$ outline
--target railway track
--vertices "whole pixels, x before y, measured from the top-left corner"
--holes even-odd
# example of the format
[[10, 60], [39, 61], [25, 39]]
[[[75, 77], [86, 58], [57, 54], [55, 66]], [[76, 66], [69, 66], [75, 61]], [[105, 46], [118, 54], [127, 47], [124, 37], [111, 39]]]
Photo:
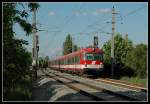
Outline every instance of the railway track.
[[120, 80], [113, 79], [105, 78], [97, 78], [99, 79], [94, 79], [94, 80], [106, 83], [111, 84], [118, 86], [127, 88], [135, 90], [139, 90], [143, 92], [146, 92], [147, 94], [147, 90], [144, 86], [132, 83]]
[[[95, 78], [97, 79], [93, 78], [91, 77], [93, 76], [89, 76], [85, 75], [82, 77], [87, 78], [88, 78], [92, 80], [98, 81], [109, 84], [121, 87], [131, 89], [131, 90], [135, 90], [147, 93], [147, 88], [144, 87], [144, 86], [137, 84], [125, 81], [113, 79], [107, 78]], [[73, 73], [72, 75], [74, 75]]]
[[[133, 90], [141, 91], [147, 93], [147, 88], [146, 88], [142, 85], [137, 84], [125, 81], [121, 80], [112, 79], [108, 78], [96, 78], [90, 75], [84, 75], [80, 77], [88, 78], [92, 80], [103, 82], [109, 84], [110, 84], [121, 87], [126, 88]], [[69, 74], [73, 75], [77, 75], [75, 74], [73, 74], [69, 73]]]
[[112, 91], [97, 87], [97, 86], [92, 85], [85, 83], [87, 82], [82, 82], [69, 78], [59, 75], [55, 73], [42, 72], [46, 74], [45, 75], [50, 77], [56, 80], [61, 83], [62, 83], [71, 88], [77, 91], [82, 94], [87, 96], [97, 101], [111, 101], [109, 100], [114, 101], [137, 101], [139, 100], [130, 97], [119, 94], [112, 92]]

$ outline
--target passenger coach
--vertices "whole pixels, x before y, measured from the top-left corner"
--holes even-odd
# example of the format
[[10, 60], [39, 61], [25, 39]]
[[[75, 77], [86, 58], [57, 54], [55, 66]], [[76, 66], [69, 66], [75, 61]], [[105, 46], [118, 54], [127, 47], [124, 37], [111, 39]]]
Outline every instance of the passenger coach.
[[48, 66], [52, 68], [52, 69], [56, 69], [62, 71], [74, 73], [76, 73], [80, 75], [85, 74], [83, 73], [92, 74], [97, 74], [104, 69], [103, 60], [103, 51], [99, 48], [84, 48], [80, 50], [63, 56], [56, 58], [55, 60], [49, 61]]

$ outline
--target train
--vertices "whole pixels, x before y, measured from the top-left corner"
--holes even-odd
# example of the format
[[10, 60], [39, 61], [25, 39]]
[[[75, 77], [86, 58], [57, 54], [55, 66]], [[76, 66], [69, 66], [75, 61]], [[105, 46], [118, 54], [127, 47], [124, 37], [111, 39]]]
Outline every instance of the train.
[[48, 67], [53, 69], [58, 70], [62, 72], [74, 73], [80, 75], [86, 74], [95, 75], [99, 75], [100, 72], [104, 70], [103, 55], [103, 50], [99, 48], [83, 48], [79, 50], [66, 55], [65, 55], [58, 57], [55, 59], [48, 62]]

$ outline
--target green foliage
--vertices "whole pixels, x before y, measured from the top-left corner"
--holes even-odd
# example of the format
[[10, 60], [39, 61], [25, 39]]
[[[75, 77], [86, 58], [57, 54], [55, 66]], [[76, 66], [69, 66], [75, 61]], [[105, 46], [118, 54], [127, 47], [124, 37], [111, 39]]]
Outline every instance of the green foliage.
[[4, 89], [6, 92], [4, 94], [4, 101], [11, 101], [9, 100], [14, 101], [18, 101], [31, 100], [32, 93], [31, 92], [32, 84], [30, 83], [32, 83], [30, 78], [31, 77], [27, 76], [24, 78], [20, 78], [22, 79], [18, 80], [18, 82], [12, 90], [8, 89], [6, 90], [6, 88]]
[[[24, 85], [19, 83], [22, 81], [28, 76], [30, 80], [31, 74], [31, 72], [30, 67], [32, 59], [31, 58], [31, 53], [26, 50], [23, 46], [23, 45], [27, 45], [29, 43], [26, 41], [21, 39], [17, 39], [14, 37], [15, 33], [13, 30], [13, 25], [16, 23], [20, 24], [26, 34], [28, 35], [30, 34], [32, 29], [31, 25], [26, 19], [28, 16], [28, 14], [24, 11], [17, 10], [16, 7], [17, 3], [3, 3], [3, 83], [4, 93], [3, 91], [4, 96], [4, 100], [16, 100], [14, 99], [18, 96], [16, 90], [21, 89], [18, 91], [22, 91], [24, 93], [23, 91], [24, 87], [21, 86]], [[29, 87], [25, 88], [28, 89], [28, 88]], [[26, 96], [25, 94], [24, 98]]]
[[[24, 29], [22, 30], [26, 31], [26, 35], [32, 34], [31, 33], [32, 29], [32, 25], [28, 23], [27, 22], [26, 20], [22, 19], [18, 16], [16, 16], [15, 18], [14, 16], [14, 21], [18, 23], [19, 23], [19, 25]], [[21, 15], [22, 15], [22, 14], [21, 13]]]
[[147, 84], [148, 81], [147, 78], [142, 78], [142, 79], [138, 77], [122, 77], [121, 80], [122, 80], [130, 82], [139, 84], [145, 86], [143, 87], [147, 87], [148, 82]]
[[128, 66], [132, 68], [135, 72], [137, 76], [146, 78], [147, 76], [147, 45], [143, 44], [137, 44], [139, 45], [135, 45], [137, 46], [131, 50], [127, 55], [127, 59], [126, 60], [128, 61], [125, 62], [126, 66]]
[[[120, 64], [124, 63], [126, 59], [126, 55], [132, 48], [132, 42], [130, 41], [126, 42], [125, 39], [124, 40], [121, 36], [121, 34], [117, 34], [114, 38], [115, 42], [114, 40], [114, 50], [115, 64]], [[104, 62], [108, 64], [111, 64], [111, 41], [110, 40], [103, 45], [104, 55]]]
[[63, 44], [63, 55], [64, 55], [68, 54], [72, 52], [72, 46], [73, 42], [72, 44], [72, 38], [70, 34], [68, 34], [68, 36], [66, 38], [65, 42]]
[[74, 52], [78, 50], [77, 44], [76, 46], [75, 44], [73, 50]]
[[39, 67], [42, 68], [47, 68], [48, 66], [49, 57], [47, 55], [45, 58], [39, 57]]
[[[139, 44], [135, 47], [133, 47], [132, 42], [133, 41], [127, 40], [121, 37], [121, 34], [117, 34], [114, 39], [115, 40], [114, 44], [115, 64], [115, 68], [114, 72], [116, 76], [124, 76], [122, 75], [135, 76], [142, 77], [146, 78], [147, 74], [147, 46], [143, 44]], [[104, 63], [107, 65], [104, 65], [110, 69], [111, 67], [111, 40], [110, 40], [103, 45], [104, 55]]]
[[64, 43], [63, 44], [63, 50], [62, 54], [65, 55], [71, 53], [72, 53], [72, 50], [74, 52], [80, 49], [80, 47], [79, 47], [73, 43], [72, 38], [70, 34], [68, 34]]
[[29, 6], [31, 12], [32, 11], [35, 9], [36, 10], [41, 6], [37, 3], [29, 3], [28, 8]]

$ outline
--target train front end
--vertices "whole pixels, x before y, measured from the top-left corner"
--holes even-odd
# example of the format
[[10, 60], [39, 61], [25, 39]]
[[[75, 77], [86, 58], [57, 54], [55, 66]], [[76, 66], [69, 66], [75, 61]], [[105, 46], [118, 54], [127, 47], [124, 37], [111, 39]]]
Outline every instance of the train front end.
[[82, 60], [81, 63], [82, 61], [82, 68], [83, 68], [85, 73], [95, 75], [99, 75], [102, 70], [104, 70], [103, 57], [103, 53], [101, 49], [97, 48], [86, 48], [85, 50], [84, 48]]

